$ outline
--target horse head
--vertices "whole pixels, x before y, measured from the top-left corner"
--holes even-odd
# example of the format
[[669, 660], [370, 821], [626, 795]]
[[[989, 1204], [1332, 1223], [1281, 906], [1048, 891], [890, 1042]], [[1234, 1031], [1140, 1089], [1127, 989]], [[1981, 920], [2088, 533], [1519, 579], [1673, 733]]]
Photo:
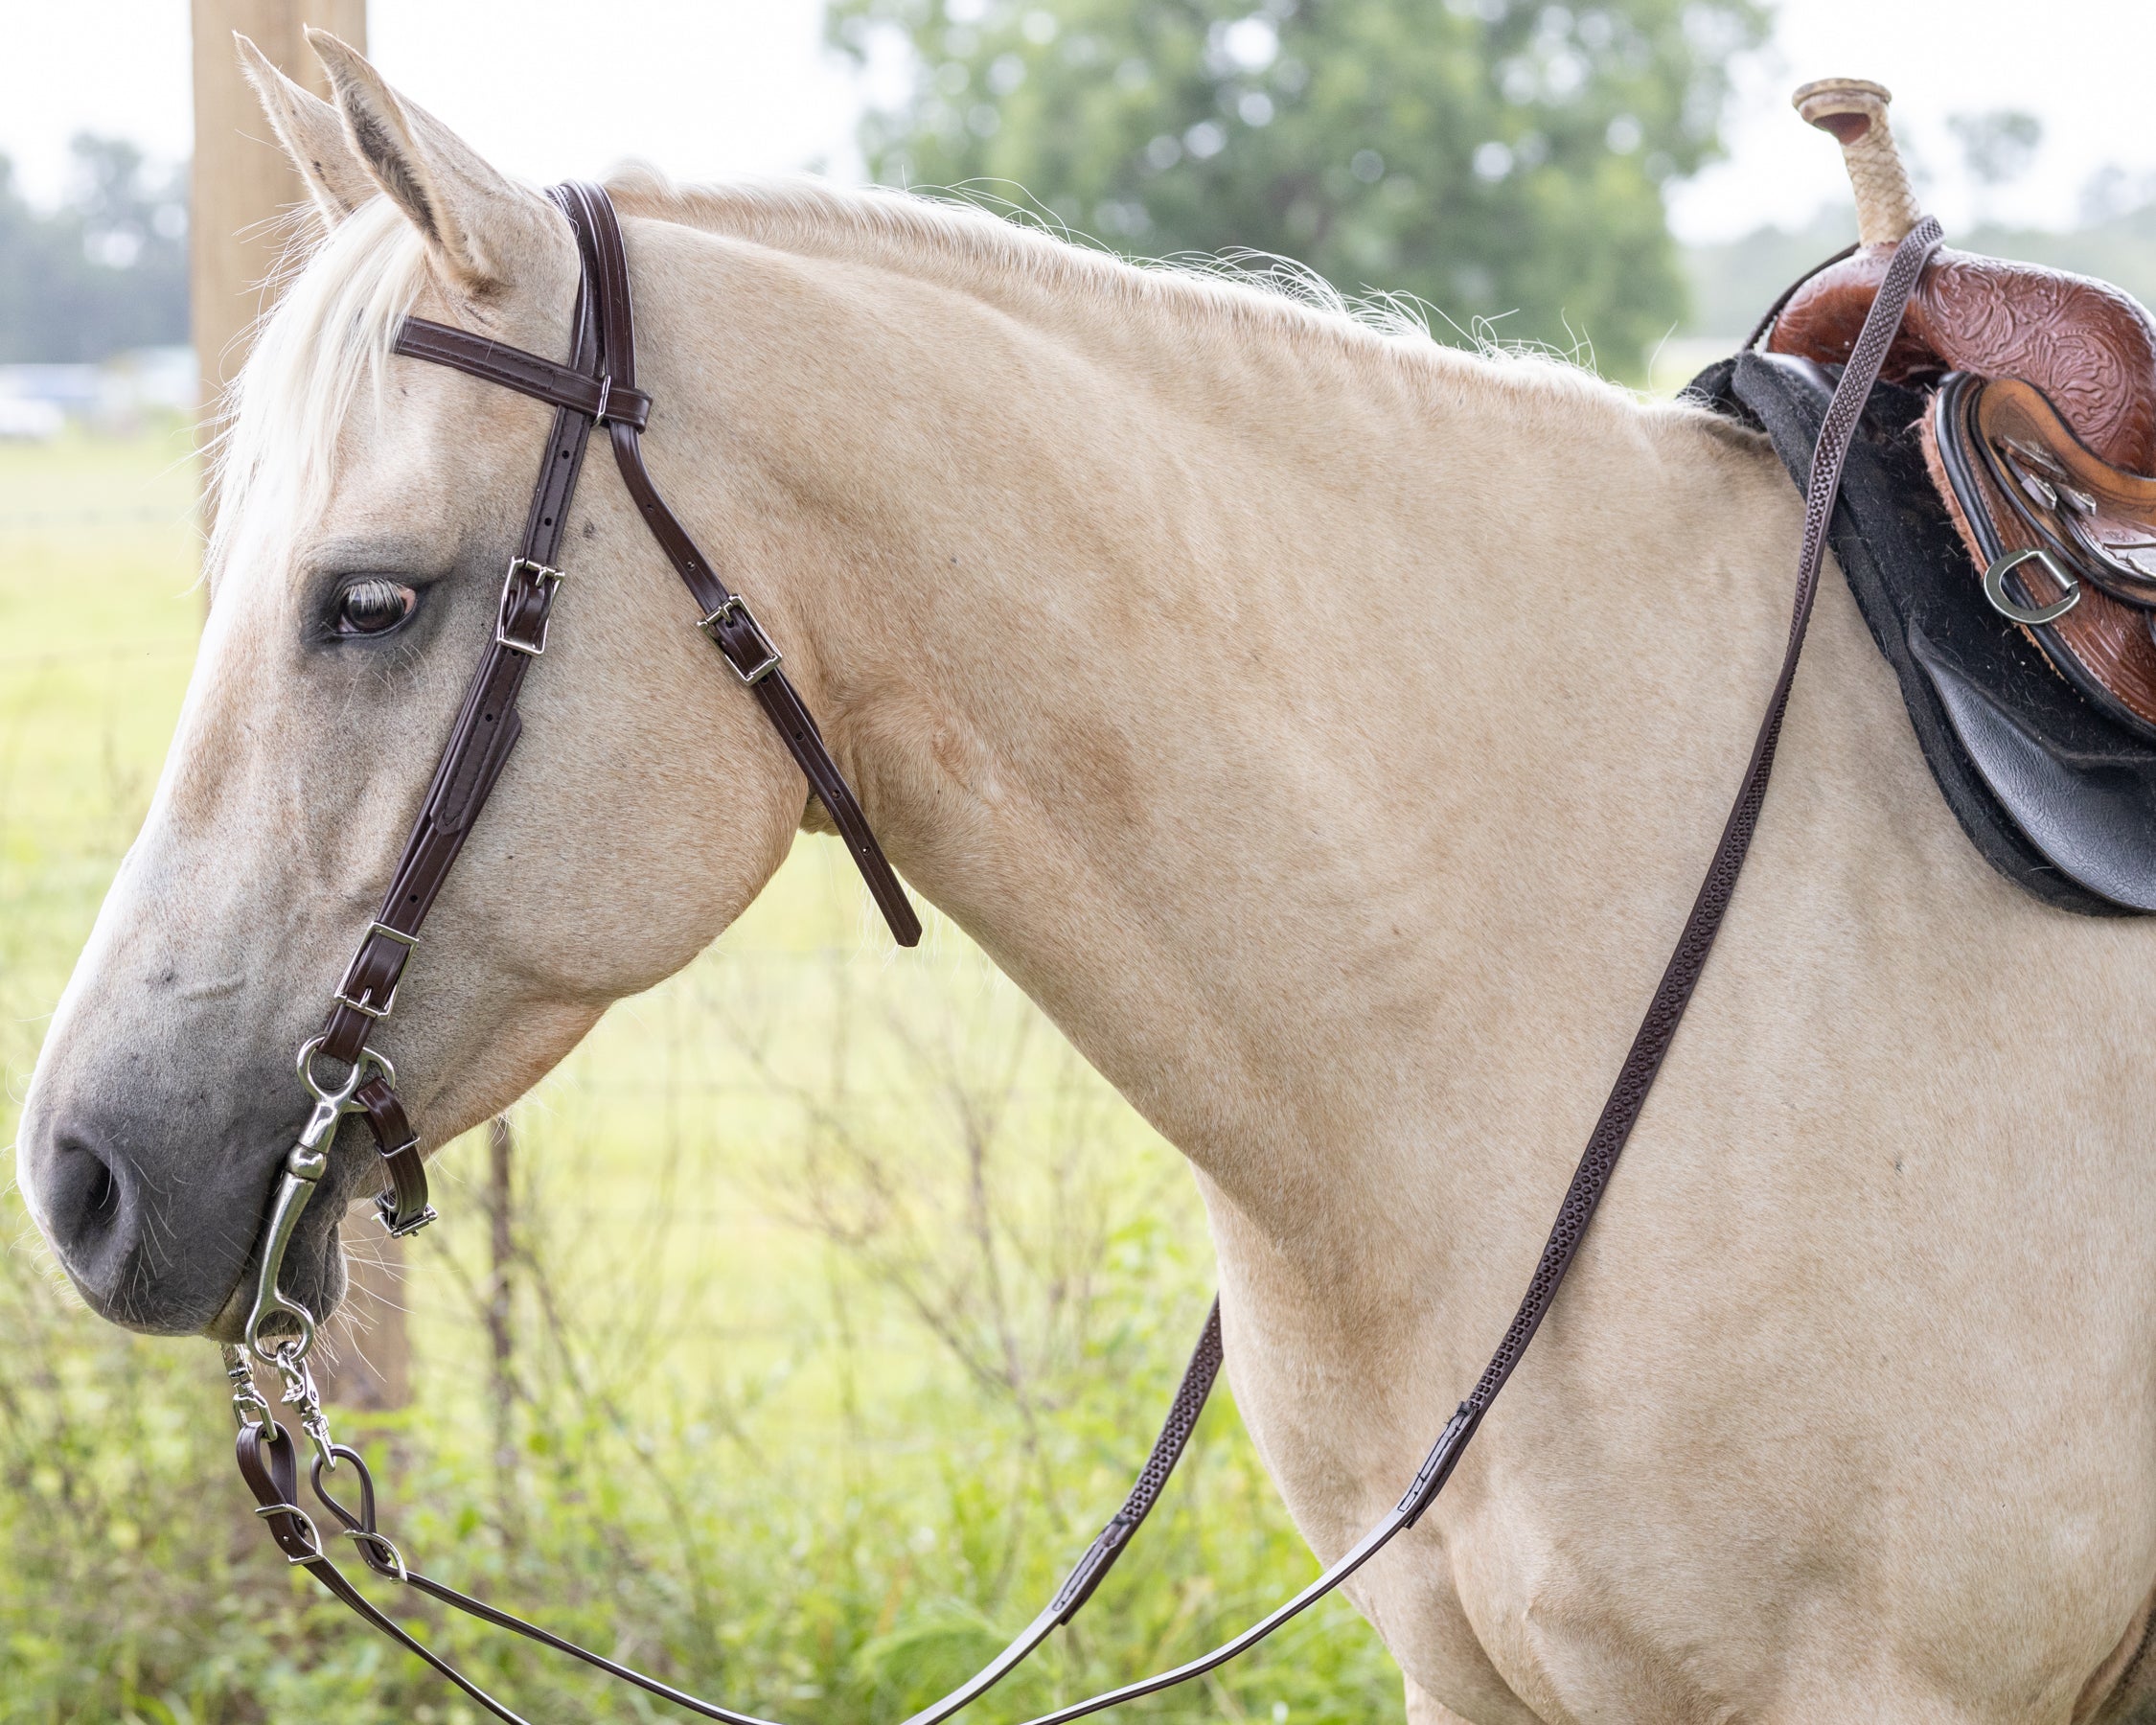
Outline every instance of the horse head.
[[[505, 566], [519, 541], [550, 413], [540, 402], [391, 352], [400, 323], [415, 313], [565, 359], [580, 272], [575, 239], [558, 208], [506, 178], [334, 37], [313, 34], [335, 101], [317, 100], [241, 43], [270, 121], [311, 195], [314, 242], [245, 363], [218, 457], [206, 625], [177, 734], [145, 822], [111, 888], [43, 1046], [18, 1139], [21, 1189], [59, 1261], [97, 1312], [143, 1331], [232, 1334], [269, 1189], [309, 1106], [291, 1072], [387, 880], [471, 670], [494, 629]], [[567, 520], [560, 621], [523, 702], [524, 738], [432, 917], [379, 1042], [426, 1142], [436, 1145], [510, 1102], [571, 1046], [610, 1001], [671, 974], [708, 943], [768, 879], [804, 814], [803, 782], [692, 627], [697, 621], [619, 484], [594, 474]], [[338, 1217], [378, 1177], [349, 1121], [286, 1261], [285, 1286], [319, 1314], [342, 1295]], [[677, 407], [676, 448], [695, 427]]]

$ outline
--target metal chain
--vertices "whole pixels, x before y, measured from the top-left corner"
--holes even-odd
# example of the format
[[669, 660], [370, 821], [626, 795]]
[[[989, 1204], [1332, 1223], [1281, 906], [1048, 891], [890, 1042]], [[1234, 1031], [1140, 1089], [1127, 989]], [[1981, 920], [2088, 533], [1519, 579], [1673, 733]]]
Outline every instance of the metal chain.
[[[296, 1418], [325, 1470], [333, 1470], [337, 1464], [336, 1450], [317, 1385], [297, 1340], [279, 1345], [268, 1361], [281, 1379], [280, 1402], [296, 1411]], [[219, 1345], [227, 1379], [233, 1388], [232, 1402], [240, 1430], [253, 1429], [267, 1437], [277, 1428], [272, 1409], [257, 1385], [248, 1353], [237, 1345]]]

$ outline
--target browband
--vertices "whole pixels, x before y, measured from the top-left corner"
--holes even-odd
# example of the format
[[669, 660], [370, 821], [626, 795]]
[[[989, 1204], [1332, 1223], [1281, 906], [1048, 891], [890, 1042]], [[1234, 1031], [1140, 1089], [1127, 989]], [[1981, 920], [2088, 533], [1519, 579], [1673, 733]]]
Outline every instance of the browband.
[[469, 331], [408, 315], [400, 326], [393, 351], [398, 355], [440, 364], [576, 412], [594, 422], [620, 420], [643, 430], [647, 424], [652, 401], [648, 394], [521, 350], [505, 346]]

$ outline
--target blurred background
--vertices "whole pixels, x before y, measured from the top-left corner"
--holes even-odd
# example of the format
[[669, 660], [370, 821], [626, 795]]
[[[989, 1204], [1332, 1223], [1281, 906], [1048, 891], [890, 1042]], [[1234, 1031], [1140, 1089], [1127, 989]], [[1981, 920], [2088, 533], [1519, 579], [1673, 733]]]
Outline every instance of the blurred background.
[[[0, 20], [0, 1114], [11, 1126], [53, 1003], [153, 786], [200, 624], [197, 415], [241, 359], [295, 194], [229, 55], [235, 23], [309, 81], [302, 21], [333, 27], [507, 171], [541, 183], [642, 157], [682, 180], [798, 170], [964, 194], [1088, 243], [1146, 257], [1284, 255], [1351, 295], [1397, 295], [1441, 341], [1535, 344], [1657, 393], [1731, 349], [1782, 285], [1855, 232], [1836, 149], [1789, 111], [1789, 89], [1826, 73], [1882, 80], [1921, 191], [1959, 244], [2087, 270], [2156, 298], [2156, 145], [2134, 77], [2156, 57], [2156, 10], [2120, 0], [3, 0]], [[952, 928], [895, 959], [842, 857], [806, 840], [752, 913], [682, 978], [617, 1010], [534, 1098], [436, 1159], [443, 1222], [400, 1250], [356, 1228], [362, 1290], [329, 1369], [339, 1427], [389, 1462], [385, 1525], [426, 1568], [690, 1687], [804, 1724], [902, 1717], [1001, 1644], [1121, 1498], [1203, 1317], [1212, 1266], [1183, 1168]], [[11, 1192], [0, 1207], [0, 1724], [459, 1721], [473, 1714], [275, 1559], [230, 1472], [228, 1417], [208, 1346], [123, 1337], [81, 1312]], [[983, 1712], [1003, 1718], [1172, 1661], [1252, 1617], [1313, 1572], [1223, 1393], [1160, 1512], [1084, 1621]], [[1153, 1719], [1361, 1721], [1400, 1716], [1399, 1680], [1357, 1616], [1335, 1600], [1216, 1680], [1128, 1710]], [[420, 1610], [411, 1621], [539, 1718], [657, 1716], [656, 1707]]]

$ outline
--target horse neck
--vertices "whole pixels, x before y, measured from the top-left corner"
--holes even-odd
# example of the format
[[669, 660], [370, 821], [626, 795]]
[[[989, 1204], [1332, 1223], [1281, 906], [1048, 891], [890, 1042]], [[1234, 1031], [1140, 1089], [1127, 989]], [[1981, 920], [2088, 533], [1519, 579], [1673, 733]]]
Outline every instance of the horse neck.
[[[1340, 1222], [1414, 1171], [1422, 1149], [1399, 1129], [1402, 1100], [1442, 1101], [1444, 1046], [1464, 1055], [1511, 1018], [1486, 963], [1492, 945], [1530, 972], [1606, 909], [1593, 862], [1615, 854], [1660, 881], [1635, 811], [1694, 803], [1702, 751], [1731, 755], [1772, 662], [1788, 526], [1772, 461], [1679, 409], [1647, 409], [1586, 378], [1384, 342], [1294, 309], [1084, 262], [1062, 276], [945, 257], [809, 256], [720, 242], [696, 262], [720, 422], [757, 429], [716, 454], [787, 513], [786, 642], [895, 860], [1052, 1015], [1086, 1055], [1268, 1233]], [[1723, 614], [1710, 665], [1665, 621], [1712, 594]], [[1665, 690], [1705, 678], [1703, 702], [1673, 726]], [[1584, 855], [1568, 821], [1602, 822]], [[1613, 799], [1595, 774], [1641, 793]]]

